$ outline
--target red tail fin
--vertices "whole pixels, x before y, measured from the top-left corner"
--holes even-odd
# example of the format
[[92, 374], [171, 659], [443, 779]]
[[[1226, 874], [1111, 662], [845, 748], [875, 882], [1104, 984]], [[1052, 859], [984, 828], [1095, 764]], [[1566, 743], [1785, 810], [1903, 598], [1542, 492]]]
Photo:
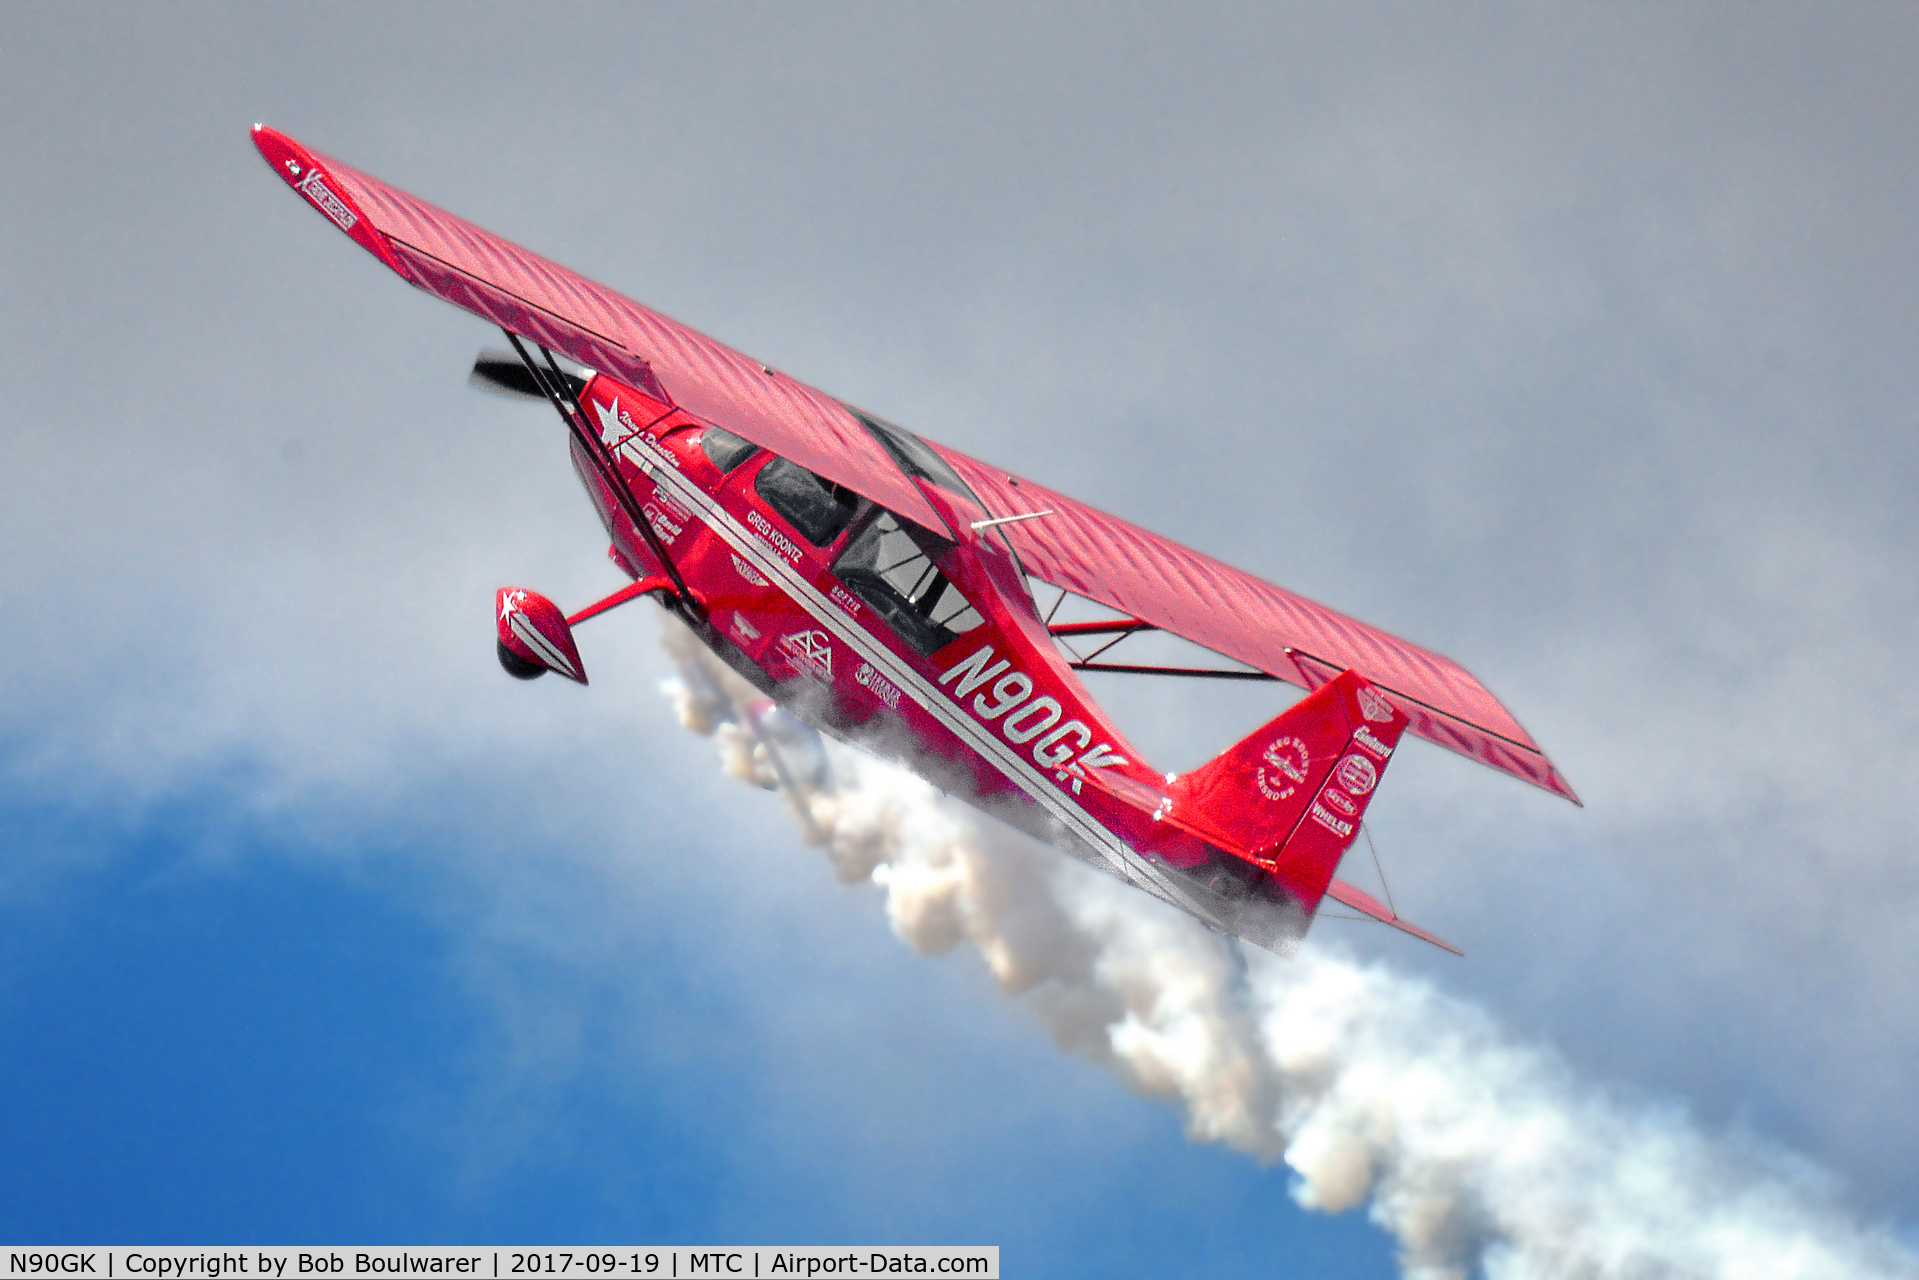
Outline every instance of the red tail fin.
[[1270, 871], [1309, 914], [1315, 911], [1360, 823], [1408, 717], [1359, 675], [1349, 669], [1201, 768], [1178, 779], [1168, 789], [1174, 804], [1164, 820]]

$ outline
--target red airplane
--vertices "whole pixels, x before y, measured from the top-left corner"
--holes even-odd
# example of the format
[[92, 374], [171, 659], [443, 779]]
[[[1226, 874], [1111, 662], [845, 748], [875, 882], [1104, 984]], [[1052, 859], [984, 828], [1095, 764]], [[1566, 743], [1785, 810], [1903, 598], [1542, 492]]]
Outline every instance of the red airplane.
[[[1447, 659], [841, 402], [591, 281], [266, 127], [254, 126], [253, 141], [272, 169], [330, 221], [406, 280], [499, 326], [514, 354], [481, 357], [471, 377], [482, 386], [549, 402], [568, 427], [573, 462], [611, 538], [609, 553], [631, 584], [569, 617], [532, 590], [503, 588], [497, 598], [499, 659], [523, 679], [550, 671], [587, 683], [571, 627], [625, 601], [652, 595], [718, 656], [797, 719], [908, 768], [949, 792], [1230, 934], [1283, 955], [1292, 953], [1326, 898], [1456, 952], [1336, 874], [1403, 732], [1413, 733], [1579, 803], [1551, 761], [1481, 683]], [[1089, 696], [1081, 670], [1290, 682], [1311, 691], [1270, 723], [1200, 768], [1179, 776], [1149, 767]], [[1126, 637], [1162, 629], [1250, 668], [1233, 670], [1112, 663], [1101, 656]], [[1054, 622], [1069, 593], [1119, 613], [1114, 621]], [[1107, 642], [1083, 657], [1068, 645], [1096, 638]], [[1043, 610], [1032, 582], [1060, 593]]]

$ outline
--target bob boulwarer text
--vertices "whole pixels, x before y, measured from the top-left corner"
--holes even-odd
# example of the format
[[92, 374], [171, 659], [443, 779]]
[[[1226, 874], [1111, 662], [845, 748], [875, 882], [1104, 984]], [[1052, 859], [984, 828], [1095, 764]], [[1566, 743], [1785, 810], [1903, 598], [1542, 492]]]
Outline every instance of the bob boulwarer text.
[[252, 1255], [254, 1269], [249, 1272], [246, 1252], [198, 1255], [187, 1258], [150, 1257], [151, 1267], [136, 1266], [137, 1253], [125, 1256], [126, 1273], [130, 1276], [213, 1278], [236, 1273], [274, 1278], [286, 1276], [362, 1275], [481, 1274], [485, 1269], [483, 1254], [458, 1255], [402, 1253], [395, 1256], [354, 1251], [349, 1264], [338, 1252], [295, 1252], [290, 1257], [259, 1253]]

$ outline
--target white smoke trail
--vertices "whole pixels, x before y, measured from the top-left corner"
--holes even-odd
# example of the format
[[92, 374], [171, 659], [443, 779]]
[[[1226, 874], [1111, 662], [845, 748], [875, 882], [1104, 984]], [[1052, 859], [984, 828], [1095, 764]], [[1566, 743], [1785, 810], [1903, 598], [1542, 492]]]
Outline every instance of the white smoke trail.
[[[1829, 1177], [1777, 1150], [1707, 1135], [1675, 1110], [1623, 1103], [1580, 1081], [1550, 1051], [1517, 1043], [1477, 1008], [1378, 963], [1360, 963], [1317, 945], [1286, 962], [1233, 944], [1139, 894], [976, 814], [898, 769], [840, 750], [837, 794], [810, 797], [813, 830], [841, 880], [881, 885], [893, 930], [920, 954], [936, 956], [970, 942], [1008, 994], [1026, 999], [1060, 1046], [1103, 1065], [1136, 1091], [1180, 1106], [1188, 1135], [1289, 1166], [1298, 1204], [1333, 1213], [1367, 1203], [1372, 1220], [1397, 1238], [1406, 1275], [1427, 1280], [1483, 1274], [1501, 1280], [1567, 1277], [1919, 1277], [1919, 1263], [1889, 1232], [1860, 1224], [1837, 1204]], [[670, 620], [664, 639], [682, 675], [667, 687], [687, 728], [719, 736], [727, 772], [754, 780], [751, 742], [724, 721], [755, 693]]]

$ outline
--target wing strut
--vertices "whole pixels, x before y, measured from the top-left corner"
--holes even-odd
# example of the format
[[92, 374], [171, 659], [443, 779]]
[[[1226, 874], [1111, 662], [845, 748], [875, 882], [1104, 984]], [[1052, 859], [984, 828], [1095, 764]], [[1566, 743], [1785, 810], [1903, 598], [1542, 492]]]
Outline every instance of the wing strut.
[[1110, 635], [1115, 637], [1082, 658], [1067, 645], [1071, 658], [1068, 664], [1073, 670], [1115, 673], [1273, 682], [1280, 678], [1261, 671], [1126, 664], [1095, 661], [1099, 656], [1133, 635], [1160, 630], [1159, 626], [1134, 618], [1064, 623], [1051, 623], [1051, 617], [1067, 594], [1062, 588], [1060, 599], [1049, 613], [1046, 626], [1055, 638]]
[[602, 480], [614, 495], [672, 581], [675, 591], [672, 601], [678, 610], [704, 622], [704, 611], [692, 595], [664, 545], [619, 475], [610, 453], [598, 434], [589, 429], [574, 402], [562, 396], [559, 389], [566, 385], [550, 351], [542, 345], [540, 349], [550, 367], [550, 377], [530, 356], [518, 335], [503, 328], [503, 332], [529, 373], [576, 439], [586, 450]]
[[1134, 674], [1265, 682], [1278, 682], [1279, 678], [1264, 672], [1223, 669], [1174, 667], [1081, 661], [1067, 663], [1073, 670], [1125, 674]]
[[817, 844], [826, 844], [827, 837], [815, 820], [808, 804], [780, 751], [770, 735], [763, 733], [749, 712], [735, 703], [740, 721], [758, 744], [764, 747], [777, 779], [808, 839]]

